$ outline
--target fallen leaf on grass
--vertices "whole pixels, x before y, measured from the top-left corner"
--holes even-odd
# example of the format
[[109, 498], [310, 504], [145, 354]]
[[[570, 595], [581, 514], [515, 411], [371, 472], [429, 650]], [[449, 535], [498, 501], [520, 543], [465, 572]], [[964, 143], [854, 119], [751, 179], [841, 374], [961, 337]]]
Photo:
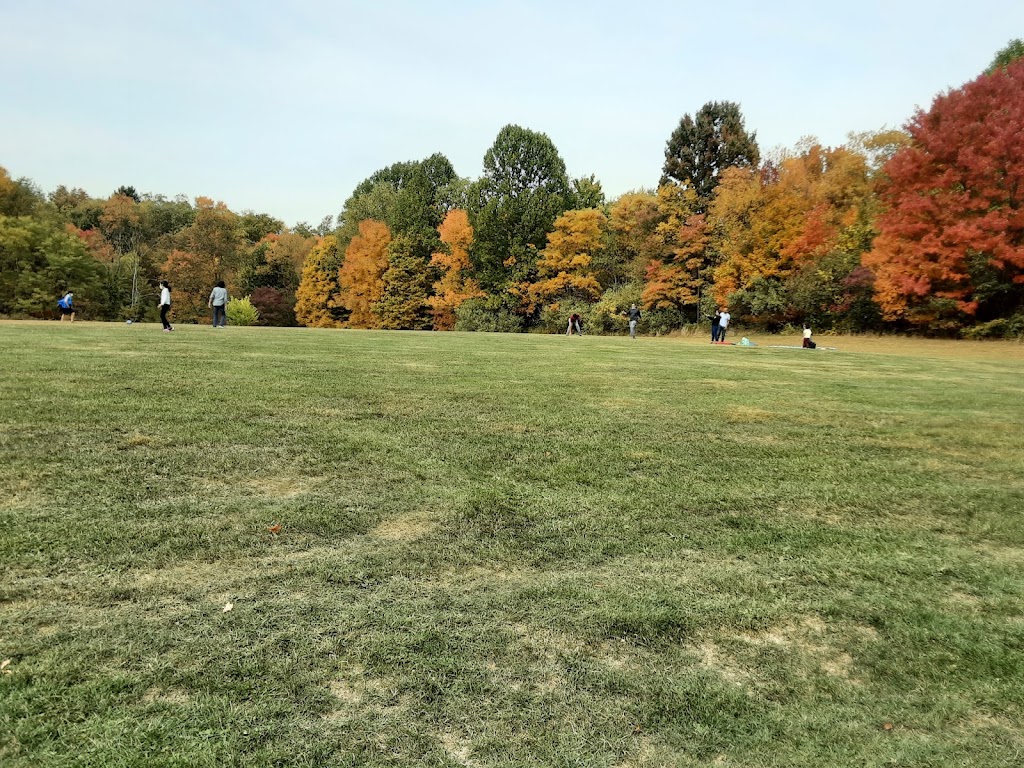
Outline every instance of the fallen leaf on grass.
[[275, 534], [279, 533], [282, 529], [282, 524], [276, 524], [268, 527], [267, 526], [267, 530], [272, 533]]
[[882, 727], [884, 731], [889, 731], [893, 730], [893, 724], [889, 722], [885, 722]]
[[14, 671], [6, 668], [11, 664], [12, 659], [8, 658], [1, 662], [0, 663], [0, 670], [3, 674], [8, 675], [12, 675]]
[[233, 608], [233, 603], [229, 602], [227, 603], [226, 603], [222, 610], [223, 614], [224, 613], [230, 612]]

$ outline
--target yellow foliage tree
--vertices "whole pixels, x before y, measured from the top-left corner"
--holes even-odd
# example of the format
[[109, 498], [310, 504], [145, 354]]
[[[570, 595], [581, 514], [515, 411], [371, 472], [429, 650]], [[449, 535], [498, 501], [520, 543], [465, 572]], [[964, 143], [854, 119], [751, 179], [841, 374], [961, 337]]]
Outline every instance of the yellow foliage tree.
[[388, 247], [391, 242], [391, 235], [386, 223], [374, 220], [359, 221], [357, 236], [353, 237], [345, 253], [345, 259], [338, 274], [340, 289], [339, 303], [350, 311], [349, 326], [355, 328], [380, 328], [380, 319], [374, 308], [383, 296], [385, 288], [384, 275], [388, 268]]
[[650, 261], [665, 258], [665, 244], [662, 236], [658, 231], [658, 226], [663, 220], [663, 212], [657, 195], [639, 192], [623, 194], [609, 209], [609, 226], [624, 270], [623, 278], [637, 280], [643, 278]]
[[337, 304], [338, 282], [338, 272], [340, 259], [337, 239], [333, 236], [325, 236], [310, 250], [305, 260], [299, 286], [296, 292], [295, 316], [298, 322], [308, 327], [337, 327], [341, 325]]
[[604, 235], [607, 225], [607, 218], [599, 209], [570, 210], [556, 219], [553, 231], [548, 235], [547, 246], [542, 252], [537, 264], [539, 280], [526, 286], [520, 286], [521, 293], [528, 301], [530, 312], [539, 304], [550, 303], [560, 298], [573, 297], [590, 301], [594, 300], [601, 294], [601, 287], [591, 268], [593, 256], [604, 248]]
[[473, 243], [474, 233], [466, 211], [461, 209], [453, 209], [447, 215], [438, 229], [439, 236], [447, 251], [432, 254], [431, 264], [441, 270], [441, 278], [433, 285], [434, 295], [427, 300], [432, 311], [434, 330], [453, 330], [456, 320], [456, 311], [461, 304], [468, 299], [485, 296], [478, 281], [467, 274], [471, 268], [469, 251]]

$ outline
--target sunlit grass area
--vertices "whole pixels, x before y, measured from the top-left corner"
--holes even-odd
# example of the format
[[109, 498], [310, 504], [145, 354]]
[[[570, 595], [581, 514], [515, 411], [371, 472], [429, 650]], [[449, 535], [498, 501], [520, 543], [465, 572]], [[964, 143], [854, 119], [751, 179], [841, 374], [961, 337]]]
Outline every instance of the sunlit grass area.
[[185, 327], [164, 335], [154, 325], [0, 323], [0, 664], [0, 764], [17, 765], [631, 766], [1018, 765], [1024, 757], [1024, 356], [1021, 345], [820, 338], [838, 351], [771, 349], [797, 340], [757, 338], [758, 348], [712, 347], [699, 340]]

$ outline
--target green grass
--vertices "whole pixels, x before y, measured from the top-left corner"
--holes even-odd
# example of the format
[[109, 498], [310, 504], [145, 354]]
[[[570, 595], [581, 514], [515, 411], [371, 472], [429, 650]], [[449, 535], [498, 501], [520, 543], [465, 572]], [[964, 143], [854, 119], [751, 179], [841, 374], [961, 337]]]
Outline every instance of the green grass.
[[683, 340], [182, 327], [168, 335], [151, 325], [0, 323], [0, 661], [11, 659], [0, 678], [0, 763], [7, 766], [829, 766], [1013, 766], [1024, 761], [1024, 357], [1014, 345], [880, 344], [877, 352], [717, 348]]

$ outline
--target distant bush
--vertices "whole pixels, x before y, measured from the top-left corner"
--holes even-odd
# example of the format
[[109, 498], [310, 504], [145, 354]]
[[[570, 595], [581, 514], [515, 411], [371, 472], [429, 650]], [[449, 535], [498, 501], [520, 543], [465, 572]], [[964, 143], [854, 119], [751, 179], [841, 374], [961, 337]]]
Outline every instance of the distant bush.
[[294, 294], [287, 293], [273, 287], [260, 287], [253, 290], [249, 298], [259, 315], [259, 324], [270, 326], [296, 326], [296, 320], [294, 311], [295, 301]]
[[249, 296], [239, 299], [232, 299], [227, 303], [226, 312], [229, 324], [241, 326], [250, 326], [255, 325], [259, 322], [260, 316], [258, 311], [251, 301]]
[[460, 331], [493, 332], [523, 332], [525, 323], [522, 316], [518, 315], [502, 302], [500, 298], [494, 296], [480, 299], [470, 299], [462, 303], [456, 311], [456, 323], [455, 330]]
[[967, 339], [1024, 339], [1024, 314], [1019, 313], [1007, 318], [1000, 318], [964, 329], [961, 335]]
[[[627, 333], [629, 326], [626, 314], [632, 303], [641, 306], [641, 298], [643, 287], [642, 283], [628, 283], [621, 286], [610, 288], [603, 293], [597, 302], [590, 307], [587, 319], [589, 327], [595, 334], [604, 334]], [[646, 313], [642, 312], [641, 320], [638, 324], [638, 331], [642, 333], [646, 332]]]

